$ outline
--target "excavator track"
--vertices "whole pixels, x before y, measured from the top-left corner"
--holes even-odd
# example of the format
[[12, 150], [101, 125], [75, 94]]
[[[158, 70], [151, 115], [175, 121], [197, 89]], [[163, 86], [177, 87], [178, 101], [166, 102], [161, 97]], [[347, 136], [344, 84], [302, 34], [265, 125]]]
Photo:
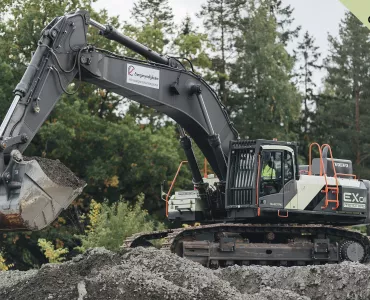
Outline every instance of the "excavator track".
[[[349, 228], [317, 224], [313, 225], [289, 224], [234, 224], [221, 223], [173, 229], [148, 233], [138, 233], [125, 240], [123, 248], [132, 248], [140, 246], [152, 246], [150, 240], [162, 239], [161, 249], [189, 259], [211, 268], [223, 267], [236, 264], [241, 265], [255, 264], [260, 265], [277, 265], [288, 266], [333, 263], [339, 263], [346, 260], [364, 263], [369, 260], [370, 252], [370, 241], [369, 237]], [[251, 236], [258, 239], [264, 239], [256, 242], [238, 238], [234, 236]], [[289, 239], [278, 241], [284, 237]]]

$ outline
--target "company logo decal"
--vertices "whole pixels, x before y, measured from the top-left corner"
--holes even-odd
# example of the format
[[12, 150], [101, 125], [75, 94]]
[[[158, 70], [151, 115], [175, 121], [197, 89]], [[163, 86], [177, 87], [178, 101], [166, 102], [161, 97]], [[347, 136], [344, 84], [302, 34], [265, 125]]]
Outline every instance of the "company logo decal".
[[127, 64], [127, 83], [138, 85], [139, 85], [152, 88], [159, 89], [160, 71], [156, 69], [140, 66], [139, 65]]
[[354, 193], [346, 192], [344, 193], [343, 194], [343, 201], [344, 199], [343, 206], [345, 208], [349, 208], [366, 209], [366, 197], [360, 196], [360, 194], [358, 193]]
[[349, 164], [347, 163], [335, 163], [335, 166], [338, 167], [343, 167], [348, 168], [349, 166]]

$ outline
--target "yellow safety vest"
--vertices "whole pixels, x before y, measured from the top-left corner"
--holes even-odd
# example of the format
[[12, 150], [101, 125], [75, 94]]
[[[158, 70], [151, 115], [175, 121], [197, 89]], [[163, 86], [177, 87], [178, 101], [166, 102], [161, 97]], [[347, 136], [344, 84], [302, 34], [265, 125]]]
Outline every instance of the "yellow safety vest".
[[276, 171], [268, 165], [265, 165], [265, 166], [262, 171], [262, 175], [261, 173], [262, 178], [267, 179], [275, 179], [276, 177]]

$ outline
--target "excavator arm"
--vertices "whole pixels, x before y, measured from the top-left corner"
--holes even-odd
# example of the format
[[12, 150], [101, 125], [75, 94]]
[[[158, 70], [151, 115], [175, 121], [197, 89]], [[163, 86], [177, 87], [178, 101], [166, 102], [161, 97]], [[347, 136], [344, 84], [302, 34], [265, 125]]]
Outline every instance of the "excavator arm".
[[[181, 141], [190, 164], [194, 183], [202, 185], [202, 179], [186, 131], [204, 154], [221, 182], [226, 180], [227, 162], [230, 141], [238, 138], [237, 131], [233, 128], [225, 109], [212, 89], [201, 77], [188, 70], [176, 59], [163, 56], [125, 36], [109, 25], [103, 25], [91, 19], [87, 11], [78, 11], [55, 19], [43, 30], [38, 46], [24, 75], [14, 91], [15, 96], [10, 108], [0, 127], [0, 175], [0, 228], [38, 230], [49, 224], [66, 208], [81, 191], [83, 187], [73, 187], [56, 183], [48, 177], [35, 160], [24, 161], [22, 154], [47, 118], [63, 93], [69, 93], [67, 87], [77, 78], [73, 89], [77, 89], [80, 81], [88, 82], [157, 110], [172, 118], [180, 127]], [[87, 44], [87, 32], [88, 26], [96, 27], [104, 37], [116, 41], [147, 58], [147, 61], [136, 60], [96, 48]]]

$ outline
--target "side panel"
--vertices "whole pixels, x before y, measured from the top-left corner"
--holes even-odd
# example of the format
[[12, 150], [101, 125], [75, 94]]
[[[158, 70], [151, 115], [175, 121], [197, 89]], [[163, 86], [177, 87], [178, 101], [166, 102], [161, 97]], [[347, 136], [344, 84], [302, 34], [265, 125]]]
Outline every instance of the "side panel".
[[[301, 175], [300, 180], [297, 181], [297, 193], [285, 207], [286, 209], [322, 211], [322, 205], [323, 207], [326, 196], [324, 191], [326, 184], [325, 177], [321, 176], [317, 176]], [[344, 178], [338, 178], [339, 194], [339, 207], [336, 211], [341, 211], [361, 213], [367, 211], [368, 202], [367, 189], [365, 185], [362, 181]], [[327, 177], [327, 182], [329, 186], [336, 186], [335, 178], [331, 177]], [[332, 200], [336, 200], [336, 193], [330, 189], [328, 196], [328, 199]], [[334, 205], [332, 201], [326, 210], [332, 211]]]
[[301, 175], [299, 180], [297, 182], [297, 194], [286, 204], [285, 209], [304, 210], [315, 197], [322, 189], [325, 184], [325, 179], [321, 176], [315, 176]]

